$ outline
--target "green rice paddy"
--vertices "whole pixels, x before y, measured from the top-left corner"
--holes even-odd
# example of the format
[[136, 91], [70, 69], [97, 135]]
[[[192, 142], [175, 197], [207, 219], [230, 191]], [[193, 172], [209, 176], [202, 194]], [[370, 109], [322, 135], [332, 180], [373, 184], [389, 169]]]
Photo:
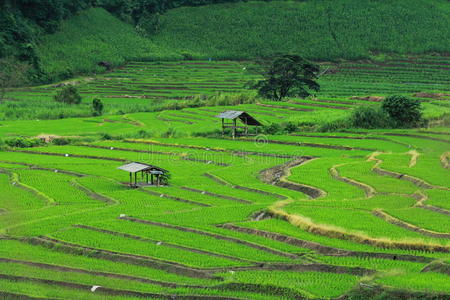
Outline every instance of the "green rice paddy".
[[[52, 98], [58, 88], [53, 85], [19, 89], [8, 93], [8, 100], [0, 105], [0, 134], [2, 138], [35, 137], [41, 134], [71, 137], [75, 143], [59, 146], [52, 143], [30, 148], [4, 148], [0, 153], [0, 296], [5, 297], [33, 297], [67, 299], [123, 299], [179, 297], [183, 299], [260, 299], [335, 298], [358, 290], [376, 287], [431, 294], [444, 299], [449, 297], [448, 282], [450, 223], [448, 151], [450, 142], [448, 128], [358, 131], [335, 133], [302, 132], [233, 139], [195, 136], [221, 128], [214, 115], [228, 109], [245, 110], [266, 124], [290, 121], [318, 124], [347, 116], [355, 106], [375, 103], [379, 98], [364, 98], [400, 93], [421, 99], [430, 118], [448, 113], [449, 89], [449, 67], [435, 68], [435, 61], [448, 62], [448, 57], [424, 56], [389, 61], [384, 64], [356, 63], [327, 64], [333, 71], [321, 77], [322, 91], [312, 100], [295, 99], [281, 103], [264, 101], [236, 106], [212, 106], [158, 111], [157, 106], [213, 95], [250, 94], [242, 85], [254, 77], [245, 71], [248, 62], [208, 61], [131, 63], [109, 73], [76, 80], [84, 102], [76, 107], [53, 103]], [[171, 171], [170, 186], [128, 188], [128, 174], [116, 168], [132, 160], [152, 164]], [[106, 107], [106, 115], [89, 118], [89, 104], [93, 97], [101, 98]], [[302, 158], [302, 163], [289, 164]]]

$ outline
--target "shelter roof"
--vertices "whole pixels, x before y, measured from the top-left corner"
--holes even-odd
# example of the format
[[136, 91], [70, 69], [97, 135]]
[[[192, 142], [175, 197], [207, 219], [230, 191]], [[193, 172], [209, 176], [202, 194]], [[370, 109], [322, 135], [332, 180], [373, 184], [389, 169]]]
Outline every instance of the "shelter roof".
[[263, 125], [262, 124], [254, 118], [247, 113], [243, 111], [235, 111], [231, 110], [229, 111], [225, 111], [215, 117], [224, 119], [228, 119], [233, 120], [237, 118], [238, 118], [244, 123], [248, 125], [259, 126]]
[[142, 163], [136, 162], [132, 162], [119, 167], [117, 168], [128, 172], [134, 173], [142, 171], [155, 170], [157, 170], [163, 172], [167, 172], [167, 171], [163, 169], [156, 166]]

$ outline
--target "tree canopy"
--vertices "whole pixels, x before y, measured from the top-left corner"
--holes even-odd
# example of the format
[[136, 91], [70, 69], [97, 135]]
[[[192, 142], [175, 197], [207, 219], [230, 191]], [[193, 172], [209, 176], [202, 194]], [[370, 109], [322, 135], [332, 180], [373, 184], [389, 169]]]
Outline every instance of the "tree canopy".
[[258, 72], [265, 78], [252, 85], [252, 88], [257, 89], [260, 96], [274, 100], [280, 101], [289, 96], [305, 98], [311, 95], [313, 91], [320, 91], [320, 86], [316, 80], [318, 79], [319, 67], [297, 55], [280, 55], [268, 62], [260, 62]]

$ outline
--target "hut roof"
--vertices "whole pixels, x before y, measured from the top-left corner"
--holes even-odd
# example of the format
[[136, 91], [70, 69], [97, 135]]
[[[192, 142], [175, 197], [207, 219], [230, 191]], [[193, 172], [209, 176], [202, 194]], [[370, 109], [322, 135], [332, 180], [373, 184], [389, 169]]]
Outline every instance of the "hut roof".
[[254, 118], [247, 113], [243, 111], [235, 111], [229, 110], [231, 111], [226, 111], [214, 117], [225, 119], [229, 119], [233, 120], [237, 118], [238, 118], [244, 123], [248, 125], [257, 126], [262, 126], [262, 124]]
[[167, 171], [163, 169], [156, 166], [142, 163], [134, 162], [132, 162], [119, 167], [117, 168], [128, 172], [134, 173], [142, 171], [156, 170], [160, 171], [164, 173], [167, 172]]

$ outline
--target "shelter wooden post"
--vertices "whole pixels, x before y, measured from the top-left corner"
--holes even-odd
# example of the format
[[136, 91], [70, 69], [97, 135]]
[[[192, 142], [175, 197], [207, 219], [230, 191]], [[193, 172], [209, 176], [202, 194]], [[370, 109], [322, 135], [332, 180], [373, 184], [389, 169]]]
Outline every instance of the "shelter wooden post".
[[220, 119], [222, 120], [222, 136], [224, 136], [225, 132], [225, 119], [224, 118]]
[[235, 138], [236, 134], [236, 128], [237, 124], [236, 123], [236, 119], [233, 119], [232, 135], [233, 139]]

